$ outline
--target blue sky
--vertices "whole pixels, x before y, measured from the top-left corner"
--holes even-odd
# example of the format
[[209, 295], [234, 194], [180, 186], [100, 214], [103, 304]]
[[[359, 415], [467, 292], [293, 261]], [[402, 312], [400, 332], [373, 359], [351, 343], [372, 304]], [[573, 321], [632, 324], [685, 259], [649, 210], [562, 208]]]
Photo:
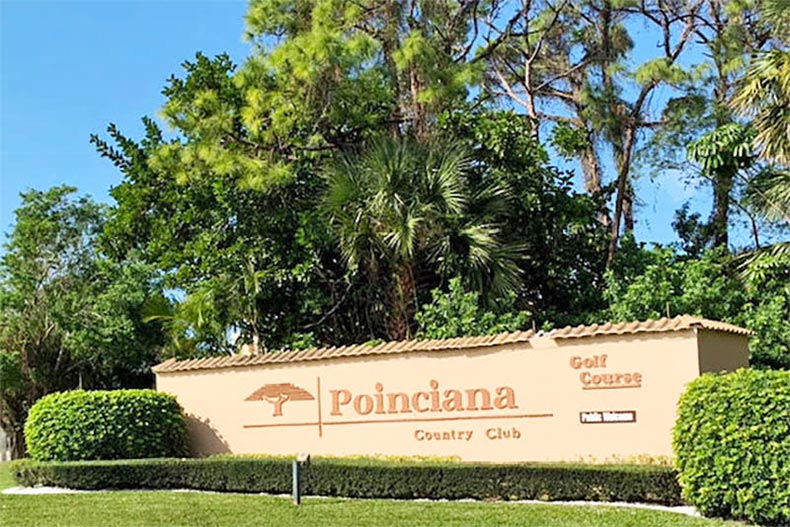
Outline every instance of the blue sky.
[[[164, 100], [160, 93], [167, 77], [180, 71], [180, 64], [200, 50], [209, 55], [226, 52], [238, 63], [250, 52], [242, 37], [245, 0], [70, 1], [0, 0], [0, 232], [9, 233], [21, 192], [28, 188], [44, 189], [54, 185], [69, 184], [101, 201], [110, 201], [108, 190], [120, 181], [120, 174], [108, 161], [99, 157], [88, 141], [90, 133], [102, 133], [112, 121], [126, 134], [136, 138], [141, 135], [140, 116], [156, 115]], [[704, 216], [708, 215], [709, 197], [685, 185], [677, 175], [667, 174], [653, 180], [637, 183], [643, 204], [637, 214], [639, 239], [664, 243], [676, 240], [670, 226], [674, 211], [693, 195]]]
[[144, 115], [156, 115], [164, 100], [160, 93], [166, 79], [180, 70], [180, 64], [201, 50], [210, 55], [226, 52], [239, 62], [248, 54], [249, 46], [241, 40], [246, 2], [242, 0], [200, 1], [66, 1], [0, 0], [0, 231], [7, 233], [13, 220], [13, 211], [19, 204], [19, 193], [28, 188], [42, 189], [61, 184], [72, 185], [102, 201], [109, 201], [109, 187], [120, 182], [120, 174], [108, 161], [99, 157], [88, 140], [91, 133], [103, 132], [111, 121], [133, 138], [141, 135], [140, 117]]

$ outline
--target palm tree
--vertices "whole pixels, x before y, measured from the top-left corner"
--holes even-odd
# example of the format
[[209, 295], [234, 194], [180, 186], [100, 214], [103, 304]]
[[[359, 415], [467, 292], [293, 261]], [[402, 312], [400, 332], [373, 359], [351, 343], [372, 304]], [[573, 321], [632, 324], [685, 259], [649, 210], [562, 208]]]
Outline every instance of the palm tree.
[[761, 54], [753, 60], [738, 91], [732, 101], [734, 108], [743, 115], [751, 118], [751, 125], [756, 131], [755, 143], [761, 157], [767, 161], [790, 166], [790, 51], [778, 49], [774, 49]]
[[[758, 212], [771, 221], [779, 221], [790, 225], [790, 174], [786, 171], [790, 164], [790, 50], [788, 46], [790, 39], [790, 0], [765, 0], [760, 7], [763, 18], [770, 28], [776, 47], [754, 57], [731, 103], [734, 109], [743, 116], [751, 119], [749, 125], [755, 132], [754, 144], [759, 157], [769, 165], [750, 181], [746, 191], [747, 202]], [[762, 257], [790, 253], [790, 243], [777, 243], [766, 250], [748, 254], [743, 261], [747, 273], [750, 265]]]
[[790, 50], [787, 46], [790, 42], [790, 0], [764, 0], [760, 5], [760, 13], [769, 30], [774, 45], [772, 49], [759, 53], [754, 57], [731, 102], [734, 109], [742, 115], [752, 119], [750, 124], [757, 132], [755, 142], [760, 154], [767, 162], [790, 166]]
[[351, 271], [363, 274], [369, 282], [385, 284], [388, 305], [387, 332], [391, 339], [411, 338], [418, 294], [422, 292], [419, 278], [427, 272], [442, 276], [461, 273], [472, 287], [500, 292], [515, 288], [518, 282], [518, 248], [502, 242], [498, 227], [492, 218], [506, 203], [506, 192], [500, 187], [487, 187], [473, 193], [466, 176], [472, 160], [458, 144], [437, 141], [421, 143], [409, 138], [383, 136], [375, 139], [363, 150], [341, 156], [326, 168], [324, 175], [327, 186], [324, 202], [331, 223], [336, 233], [341, 253]]
[[265, 272], [257, 270], [254, 261], [248, 260], [235, 267], [229, 267], [227, 272], [198, 283], [180, 302], [172, 302], [159, 297], [146, 306], [146, 322], [157, 320], [162, 322], [168, 331], [170, 339], [168, 352], [178, 357], [212, 356], [238, 352], [245, 344], [252, 354], [256, 354], [271, 351], [262, 339], [261, 330], [262, 321], [259, 306]]
[[756, 161], [753, 154], [754, 134], [751, 129], [738, 123], [731, 122], [721, 126], [690, 143], [688, 147], [688, 158], [700, 165], [700, 174], [713, 181], [714, 201], [714, 210], [710, 224], [714, 247], [722, 247], [727, 250], [729, 239], [728, 235], [729, 211], [733, 199], [731, 195], [737, 178], [748, 179], [747, 173], [754, 167]]

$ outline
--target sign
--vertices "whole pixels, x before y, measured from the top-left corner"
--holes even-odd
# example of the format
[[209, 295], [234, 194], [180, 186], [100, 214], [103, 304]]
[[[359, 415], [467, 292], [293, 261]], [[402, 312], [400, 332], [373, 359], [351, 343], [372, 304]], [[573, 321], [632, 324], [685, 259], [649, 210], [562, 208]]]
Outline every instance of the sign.
[[[354, 392], [345, 388], [329, 388], [322, 391], [320, 377], [316, 377], [314, 396], [305, 389], [290, 383], [265, 384], [244, 399], [249, 402], [265, 401], [274, 408], [271, 419], [260, 423], [244, 424], [243, 428], [302, 427], [314, 426], [319, 437], [323, 437], [325, 427], [338, 426], [354, 426], [395, 423], [414, 423], [413, 439], [417, 441], [471, 441], [478, 438], [487, 440], [520, 439], [523, 433], [516, 427], [491, 426], [487, 428], [471, 427], [466, 423], [478, 421], [493, 422], [504, 420], [518, 420], [553, 417], [552, 413], [524, 413], [519, 411], [514, 388], [507, 386], [491, 388], [445, 388], [435, 379], [429, 380], [425, 389], [411, 392], [385, 390], [383, 383], [377, 382], [369, 392]], [[306, 422], [290, 419], [283, 415], [283, 404], [288, 401], [312, 401], [315, 409], [316, 421]], [[433, 423], [452, 424], [452, 428], [426, 428]], [[328, 416], [322, 409], [323, 398], [328, 396]]]
[[[300, 452], [334, 456], [361, 455], [455, 457], [468, 461], [503, 462], [601, 461], [646, 456], [672, 456], [671, 435], [677, 402], [686, 385], [703, 371], [733, 370], [747, 363], [746, 337], [739, 334], [703, 333], [690, 329], [651, 333], [610, 334], [602, 337], [552, 338], [513, 336], [457, 339], [442, 347], [442, 341], [432, 341], [420, 352], [417, 343], [387, 343], [379, 348], [362, 346], [259, 356], [203, 359], [173, 363], [156, 369], [158, 389], [175, 395], [189, 417], [192, 448], [197, 454], [254, 453], [293, 455]], [[632, 327], [655, 328], [653, 324]]]
[[580, 412], [579, 418], [582, 424], [615, 423], [636, 423], [636, 412], [631, 410], [632, 411], [590, 411]]

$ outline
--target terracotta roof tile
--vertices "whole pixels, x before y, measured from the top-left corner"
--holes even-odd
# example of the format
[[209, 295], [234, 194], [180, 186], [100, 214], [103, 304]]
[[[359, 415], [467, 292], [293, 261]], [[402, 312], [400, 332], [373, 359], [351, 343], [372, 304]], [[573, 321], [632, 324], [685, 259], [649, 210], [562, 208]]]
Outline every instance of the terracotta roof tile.
[[[507, 344], [528, 342], [537, 336], [534, 331], [528, 330], [485, 336], [425, 340], [391, 341], [375, 345], [357, 344], [337, 347], [311, 348], [305, 350], [285, 351], [255, 355], [236, 355], [212, 358], [191, 359], [180, 361], [169, 359], [152, 368], [157, 373], [249, 366], [277, 363], [311, 361], [343, 357], [420, 352], [430, 352], [498, 346]], [[747, 336], [753, 334], [749, 330], [726, 323], [685, 315], [676, 317], [645, 321], [583, 325], [573, 327], [569, 326], [539, 334], [541, 338], [558, 339], [582, 338], [600, 336], [678, 331], [696, 328], [730, 333]]]
[[580, 338], [607, 335], [614, 335], [679, 331], [695, 328], [739, 334], [748, 336], [753, 333], [749, 330], [727, 323], [705, 319], [688, 315], [682, 315], [674, 318], [664, 318], [639, 322], [608, 323], [601, 325], [594, 324], [586, 326], [582, 325], [573, 327], [569, 326], [551, 331], [544, 336], [554, 339]]

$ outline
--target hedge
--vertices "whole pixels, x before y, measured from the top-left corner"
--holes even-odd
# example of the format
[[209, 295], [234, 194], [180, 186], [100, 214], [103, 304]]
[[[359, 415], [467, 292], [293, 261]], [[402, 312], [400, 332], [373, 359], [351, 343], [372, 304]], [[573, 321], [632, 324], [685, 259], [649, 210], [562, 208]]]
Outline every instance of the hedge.
[[34, 460], [45, 461], [54, 460], [63, 461], [76, 460], [149, 458], [185, 455], [188, 451], [186, 422], [181, 409], [173, 396], [149, 390], [90, 391], [77, 390], [47, 395], [34, 404], [25, 423], [25, 436], [28, 453]]
[[707, 374], [692, 382], [680, 400], [677, 421], [674, 432], [674, 445], [679, 476], [685, 498], [705, 515], [746, 520], [763, 525], [790, 525], [790, 371], [739, 370], [733, 373], [721, 375]]
[[[680, 491], [674, 470], [670, 467], [652, 466], [511, 464], [507, 465], [471, 464], [456, 462], [394, 462], [337, 458], [314, 458], [302, 473], [304, 494], [364, 498], [516, 500], [520, 499], [622, 501], [675, 505], [681, 503]], [[39, 462], [24, 460], [12, 464], [12, 473], [18, 483], [25, 486], [48, 485], [79, 489], [168, 489], [181, 488], [220, 491], [282, 494], [291, 492], [291, 460], [284, 458], [245, 458], [220, 456], [201, 459], [169, 459], [91, 462]]]

